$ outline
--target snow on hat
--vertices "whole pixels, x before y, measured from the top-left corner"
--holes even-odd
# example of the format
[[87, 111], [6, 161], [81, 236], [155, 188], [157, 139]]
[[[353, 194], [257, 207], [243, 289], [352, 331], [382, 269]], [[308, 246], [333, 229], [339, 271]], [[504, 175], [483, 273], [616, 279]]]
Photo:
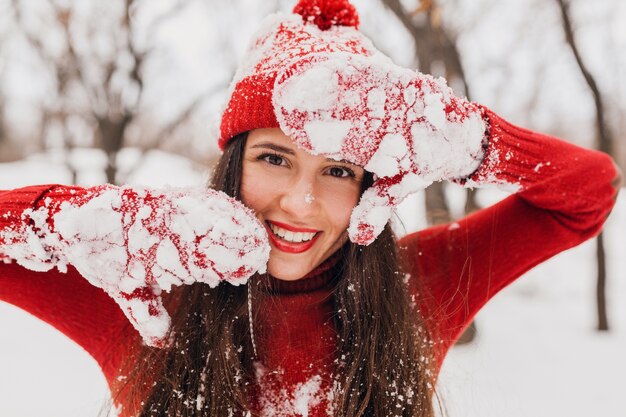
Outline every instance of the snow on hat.
[[245, 60], [241, 63], [231, 84], [230, 99], [222, 117], [218, 144], [221, 150], [229, 140], [236, 135], [257, 128], [280, 127], [275, 115], [272, 99], [276, 78], [287, 67], [300, 60], [319, 54], [343, 53], [369, 55], [378, 53], [369, 40], [356, 30], [359, 21], [357, 12], [347, 0], [310, 0], [299, 2], [294, 9], [294, 14], [288, 15], [279, 13], [268, 16], [254, 36]]
[[246, 58], [239, 68], [231, 85], [230, 100], [223, 114], [219, 143], [220, 149], [235, 135], [257, 128], [278, 127], [295, 141], [297, 145], [315, 155], [321, 155], [358, 164], [374, 174], [377, 180], [363, 195], [358, 205], [353, 211], [348, 231], [351, 241], [361, 244], [370, 244], [383, 229], [393, 210], [407, 195], [423, 189], [435, 181], [467, 177], [477, 168], [484, 155], [486, 125], [479, 107], [455, 96], [443, 80], [395, 65], [358, 31], [358, 16], [353, 6], [346, 0], [300, 0], [292, 15], [276, 14], [269, 16], [255, 36]]

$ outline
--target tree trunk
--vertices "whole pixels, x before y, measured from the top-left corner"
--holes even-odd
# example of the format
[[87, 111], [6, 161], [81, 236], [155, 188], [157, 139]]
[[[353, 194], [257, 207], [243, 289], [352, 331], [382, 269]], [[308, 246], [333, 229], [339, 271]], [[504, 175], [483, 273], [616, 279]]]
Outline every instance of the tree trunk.
[[465, 208], [464, 210], [466, 215], [471, 213], [480, 209], [480, 207], [476, 201], [477, 191], [476, 189], [467, 189], [466, 192], [466, 199]]
[[98, 119], [97, 143], [98, 147], [104, 151], [107, 157], [107, 165], [105, 169], [106, 176], [108, 184], [117, 184], [117, 154], [123, 148], [126, 130], [133, 117], [130, 113], [126, 113], [125, 115], [118, 119], [113, 120], [107, 117]]
[[[603, 98], [594, 78], [587, 68], [578, 49], [572, 28], [571, 19], [569, 13], [569, 2], [565, 0], [556, 0], [560, 9], [566, 40], [573, 54], [580, 71], [584, 78], [593, 96], [596, 112], [596, 125], [598, 148], [602, 151], [612, 155], [614, 145], [610, 128], [606, 119], [603, 102]], [[605, 331], [609, 330], [606, 306], [606, 264], [603, 237], [601, 233], [596, 239], [597, 243], [597, 288], [596, 292], [598, 323], [598, 330]]]
[[603, 331], [608, 331], [609, 329], [607, 309], [606, 298], [606, 266], [603, 233], [600, 233], [596, 239], [597, 244], [596, 248], [596, 252], [598, 263], [598, 271], [596, 295], [597, 302], [598, 322], [598, 330]]
[[444, 186], [442, 182], [436, 182], [429, 186], [425, 191], [426, 211], [428, 224], [433, 225], [451, 222], [452, 219], [445, 196]]

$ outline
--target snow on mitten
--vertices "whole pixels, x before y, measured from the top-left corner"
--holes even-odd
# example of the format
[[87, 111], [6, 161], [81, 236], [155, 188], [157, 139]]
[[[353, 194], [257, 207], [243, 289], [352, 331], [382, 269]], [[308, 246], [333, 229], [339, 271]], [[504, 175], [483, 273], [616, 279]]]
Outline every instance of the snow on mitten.
[[[60, 239], [59, 235], [50, 231], [53, 224], [52, 216], [57, 213], [61, 204], [66, 201], [70, 201], [76, 205], [80, 205], [97, 195], [108, 185], [88, 188], [68, 186], [54, 186], [43, 194], [50, 197], [36, 200], [33, 208], [25, 209], [9, 208], [3, 215], [0, 224], [0, 259], [9, 262], [14, 261], [26, 268], [35, 271], [44, 272], [56, 267], [62, 272], [67, 272], [67, 260], [64, 253], [65, 244]], [[42, 208], [45, 204], [46, 208]]]
[[[147, 344], [153, 346], [165, 346], [169, 342], [166, 338], [170, 325], [170, 318], [162, 303], [161, 293], [170, 291], [171, 287], [198, 282], [207, 283], [213, 288], [223, 281], [236, 285], [243, 284], [255, 272], [265, 272], [270, 249], [266, 231], [251, 211], [240, 202], [221, 192], [209, 189], [168, 189], [158, 190], [136, 187], [116, 187], [108, 185], [94, 188], [84, 195], [64, 201], [56, 200], [53, 189], [42, 202], [41, 207], [23, 214], [34, 226], [25, 236], [37, 235], [41, 246], [53, 261], [41, 265], [40, 270], [55, 265], [61, 269], [67, 264], [71, 264], [93, 285], [103, 289], [116, 301]], [[25, 264], [24, 258], [16, 260], [31, 268], [35, 262], [31, 256]], [[37, 259], [46, 258], [36, 243]]]
[[456, 97], [443, 80], [395, 65], [385, 56], [379, 53], [369, 56], [335, 52], [308, 55], [279, 72], [274, 86], [273, 105], [280, 128], [301, 147], [311, 153], [360, 165], [375, 175], [376, 181], [362, 196], [360, 201], [353, 211], [348, 231], [351, 241], [360, 244], [369, 244], [380, 234], [396, 206], [407, 196], [426, 187], [435, 181], [460, 179], [470, 175], [478, 168], [484, 156], [487, 143], [486, 124], [480, 107], [462, 98]]

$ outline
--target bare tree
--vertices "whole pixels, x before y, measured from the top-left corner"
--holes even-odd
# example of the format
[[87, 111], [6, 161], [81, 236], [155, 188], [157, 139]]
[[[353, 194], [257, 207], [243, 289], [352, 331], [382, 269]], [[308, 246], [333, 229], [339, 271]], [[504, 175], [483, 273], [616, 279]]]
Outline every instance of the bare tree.
[[[181, 109], [178, 116], [160, 130], [153, 130], [148, 133], [141, 121], [146, 109], [143, 100], [146, 84], [144, 67], [153, 51], [153, 46], [139, 46], [133, 14], [137, 7], [136, 0], [122, 0], [121, 14], [105, 17], [111, 19], [108, 25], [103, 25], [101, 16], [92, 16], [92, 21], [85, 21], [85, 17], [77, 17], [71, 3], [50, 0], [46, 3], [52, 11], [54, 28], [63, 35], [63, 48], [50, 51], [43, 39], [41, 30], [28, 27], [23, 18], [22, 3], [17, 0], [13, 0], [12, 6], [17, 17], [18, 24], [30, 45], [47, 67], [55, 82], [53, 98], [42, 103], [41, 114], [41, 137], [45, 138], [53, 130], [61, 133], [65, 149], [71, 151], [77, 144], [79, 138], [73, 133], [69, 122], [78, 120], [89, 129], [93, 145], [103, 151], [108, 159], [105, 170], [107, 182], [115, 183], [120, 181], [116, 157], [123, 147], [128, 145], [130, 127], [147, 134], [138, 134], [145, 142], [142, 146], [142, 157], [147, 149], [162, 145], [175, 130], [185, 123], [207, 96], [201, 93], [185, 107]], [[145, 37], [151, 39], [160, 26], [189, 4], [189, 0], [180, 0], [153, 20]], [[98, 49], [99, 43], [106, 42], [109, 48], [105, 53]], [[68, 164], [76, 180], [76, 171]], [[83, 29], [82, 33], [77, 30], [77, 25]]]
[[[596, 82], [594, 77], [588, 69], [579, 51], [574, 34], [569, 9], [570, 5], [569, 1], [563, 0], [556, 0], [561, 14], [566, 41], [572, 52], [576, 61], [578, 67], [590, 90], [593, 97], [595, 108], [597, 144], [600, 150], [612, 155], [614, 154], [614, 144], [612, 133], [607, 118], [604, 106], [604, 98]], [[596, 291], [598, 322], [598, 330], [605, 331], [609, 329], [608, 318], [606, 306], [606, 264], [603, 235], [601, 232], [596, 239], [597, 244], [596, 248], [597, 262], [597, 287]]]
[[[0, 162], [5, 161], [9, 152], [7, 148], [8, 148], [8, 134], [5, 123], [5, 100], [4, 95], [0, 91], [0, 155], [2, 155], [0, 158]], [[0, 80], [2, 80], [2, 70], [0, 67]]]
[[5, 102], [4, 97], [0, 94], [0, 162], [4, 162], [9, 161], [15, 158], [16, 153], [12, 146], [9, 140], [9, 136], [4, 116], [5, 112]]
[[[14, 144], [10, 139], [10, 133], [7, 125], [7, 121], [5, 115], [7, 105], [6, 100], [6, 96], [3, 90], [0, 88], [0, 162], [4, 162], [16, 159], [18, 160], [19, 152]], [[4, 49], [6, 45], [6, 33], [0, 33], [0, 86], [2, 86], [4, 81], [6, 66], [5, 66], [2, 58]]]
[[[3, 92], [4, 91], [0, 91], [0, 150], [2, 150], [5, 145], [7, 141], [7, 133], [5, 123], [5, 98]], [[3, 78], [4, 73], [4, 69], [0, 61], [0, 86], [4, 77]], [[0, 57], [2, 51], [3, 43], [3, 39], [0, 39]], [[0, 161], [4, 160], [0, 157]]]

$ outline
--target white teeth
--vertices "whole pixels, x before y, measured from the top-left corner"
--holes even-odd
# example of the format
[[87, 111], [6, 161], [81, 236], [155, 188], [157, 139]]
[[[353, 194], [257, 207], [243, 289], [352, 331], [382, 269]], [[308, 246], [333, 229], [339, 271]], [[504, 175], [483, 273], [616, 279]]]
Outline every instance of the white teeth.
[[311, 240], [315, 235], [315, 233], [297, 232], [292, 232], [282, 228], [272, 223], [269, 223], [271, 229], [274, 234], [278, 236], [284, 240], [297, 243], [301, 242], [305, 242]]

